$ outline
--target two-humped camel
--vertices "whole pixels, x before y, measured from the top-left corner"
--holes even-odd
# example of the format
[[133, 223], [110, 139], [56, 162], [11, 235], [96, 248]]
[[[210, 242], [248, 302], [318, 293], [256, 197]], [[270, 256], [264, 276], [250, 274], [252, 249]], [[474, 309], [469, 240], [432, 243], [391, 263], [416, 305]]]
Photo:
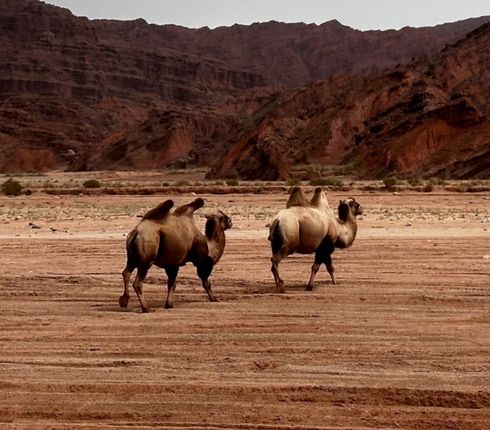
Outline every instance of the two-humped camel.
[[315, 253], [315, 260], [311, 270], [311, 275], [306, 290], [312, 290], [314, 278], [321, 265], [325, 264], [333, 283], [336, 284], [331, 255], [336, 248], [347, 248], [352, 244], [356, 236], [357, 230], [356, 216], [362, 214], [362, 207], [352, 198], [341, 200], [338, 207], [338, 216], [337, 218], [329, 205], [324, 191], [320, 188], [316, 188], [312, 200], [308, 203], [300, 187], [295, 187], [291, 193], [285, 209], [279, 211], [271, 224], [269, 237], [273, 255], [271, 259], [272, 265], [271, 269], [274, 276], [277, 292], [285, 292], [284, 283], [280, 276], [278, 268], [280, 261], [289, 255], [295, 253], [308, 254]]
[[205, 202], [201, 197], [190, 203], [177, 207], [172, 213], [171, 210], [174, 204], [172, 200], [168, 200], [147, 212], [140, 223], [128, 234], [126, 243], [127, 255], [127, 264], [122, 273], [124, 284], [124, 291], [119, 300], [120, 307], [127, 308], [129, 300], [129, 285], [131, 274], [137, 267], [137, 274], [133, 286], [141, 305], [142, 312], [149, 312], [143, 293], [143, 283], [151, 266], [155, 265], [165, 269], [168, 277], [168, 291], [165, 308], [173, 308], [173, 295], [176, 285], [176, 278], [180, 267], [191, 261], [196, 266], [198, 275], [210, 301], [218, 301], [212, 291], [209, 278], [214, 266], [222, 256], [226, 241], [224, 231], [232, 227], [231, 219], [221, 211], [206, 217], [205, 234], [200, 231], [196, 224], [193, 216], [194, 212], [203, 206]]

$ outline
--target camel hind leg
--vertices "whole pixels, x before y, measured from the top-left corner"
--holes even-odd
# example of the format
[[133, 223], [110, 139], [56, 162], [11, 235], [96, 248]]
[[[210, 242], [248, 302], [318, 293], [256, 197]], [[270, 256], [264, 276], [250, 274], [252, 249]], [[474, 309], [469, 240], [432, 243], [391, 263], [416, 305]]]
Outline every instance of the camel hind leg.
[[173, 308], [173, 294], [175, 290], [176, 286], [176, 280], [179, 269], [179, 267], [177, 266], [170, 266], [165, 268], [166, 273], [168, 278], [167, 281], [168, 291], [165, 306], [166, 309], [170, 309]]
[[287, 246], [283, 245], [278, 251], [274, 253], [271, 259], [272, 267], [271, 265], [271, 270], [273, 274], [276, 286], [276, 291], [280, 293], [285, 293], [285, 287], [283, 279], [280, 277], [279, 268], [279, 263], [285, 258], [289, 255], [289, 250]]
[[129, 287], [131, 275], [135, 268], [134, 264], [133, 266], [128, 260], [128, 262], [125, 268], [122, 273], [124, 288], [123, 294], [119, 297], [119, 304], [121, 308], [127, 308], [129, 302], [130, 296], [129, 291]]
[[271, 270], [274, 277], [276, 288], [276, 292], [280, 293], [284, 293], [285, 289], [284, 282], [280, 276], [279, 269], [279, 263], [290, 254], [290, 251], [287, 240], [284, 237], [281, 231], [281, 228], [278, 221], [276, 220], [271, 227], [271, 231], [269, 237], [271, 244], [272, 255], [271, 260], [272, 265]]
[[307, 285], [306, 290], [311, 292], [314, 288], [313, 284], [315, 277], [321, 266], [321, 264], [325, 264], [330, 275], [334, 285], [336, 284], [333, 265], [331, 255], [335, 249], [334, 244], [328, 239], [324, 239], [320, 245], [317, 249], [315, 253], [315, 260], [312, 266], [311, 271], [310, 279]]
[[210, 257], [206, 257], [202, 263], [197, 267], [197, 271], [198, 275], [202, 282], [202, 285], [207, 294], [210, 301], [213, 302], [217, 302], [219, 301], [212, 291], [211, 283], [209, 277], [213, 269], [213, 262]]
[[285, 287], [283, 279], [280, 277], [279, 268], [279, 264], [283, 259], [287, 257], [289, 253], [287, 248], [283, 248], [271, 258], [271, 264], [272, 262], [271, 270], [273, 274], [276, 286], [276, 291], [279, 293], [285, 293]]
[[139, 254], [139, 250], [137, 244], [137, 238], [138, 234], [136, 228], [128, 234], [126, 249], [127, 255], [127, 262], [122, 274], [124, 286], [123, 294], [119, 298], [119, 304], [121, 308], [127, 308], [129, 301], [130, 297], [129, 288], [130, 280], [132, 272], [138, 267], [138, 262], [140, 259]]
[[140, 302], [141, 308], [143, 313], [151, 312], [149, 307], [148, 307], [144, 298], [143, 291], [143, 283], [147, 275], [150, 266], [142, 265], [138, 267], [137, 275], [134, 282], [133, 287]]

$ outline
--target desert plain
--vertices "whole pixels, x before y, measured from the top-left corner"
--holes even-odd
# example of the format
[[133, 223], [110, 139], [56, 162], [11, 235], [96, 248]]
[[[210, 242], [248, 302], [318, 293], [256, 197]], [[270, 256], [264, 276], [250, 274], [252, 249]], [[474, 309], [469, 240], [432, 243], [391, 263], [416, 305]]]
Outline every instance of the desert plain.
[[188, 265], [179, 274], [174, 310], [163, 310], [167, 281], [162, 269], [151, 268], [144, 290], [153, 312], [142, 314], [134, 293], [127, 311], [118, 307], [125, 257], [125, 236], [146, 210], [170, 197], [178, 204], [195, 199], [195, 193], [139, 195], [49, 195], [38, 191], [29, 196], [0, 198], [0, 429], [356, 429], [490, 429], [490, 193], [389, 191], [354, 190], [327, 192], [332, 207], [344, 196], [353, 195], [365, 208], [354, 245], [333, 255], [339, 285], [333, 287], [324, 268], [318, 273], [314, 292], [305, 291], [313, 256], [291, 255], [279, 266], [286, 283], [286, 294], [276, 294], [271, 273], [267, 223], [287, 201], [287, 191], [254, 193], [202, 194], [207, 204], [198, 212], [197, 223], [204, 226], [204, 214], [220, 209], [232, 217], [234, 228], [228, 232], [225, 253], [213, 272], [212, 281], [219, 303], [209, 303], [192, 266]]

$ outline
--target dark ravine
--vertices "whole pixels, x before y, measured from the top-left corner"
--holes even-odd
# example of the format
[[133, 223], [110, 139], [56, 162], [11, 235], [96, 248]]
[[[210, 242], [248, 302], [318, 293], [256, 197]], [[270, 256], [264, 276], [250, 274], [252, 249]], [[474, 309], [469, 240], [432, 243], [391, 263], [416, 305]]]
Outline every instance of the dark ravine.
[[[213, 169], [212, 176], [286, 178], [296, 163], [353, 164], [344, 157], [366, 158], [370, 167], [358, 169], [359, 175], [378, 176], [389, 170], [411, 170], [410, 163], [385, 163], [390, 152], [385, 148], [402, 137], [380, 125], [385, 101], [377, 99], [371, 107], [368, 91], [384, 93], [383, 85], [396, 86], [398, 73], [424, 74], [423, 65], [433, 64], [432, 77], [425, 77], [430, 88], [439, 88], [430, 96], [441, 110], [438, 116], [458, 118], [463, 109], [469, 141], [474, 130], [485, 134], [486, 92], [478, 93], [478, 75], [467, 76], [475, 70], [486, 73], [480, 66], [483, 54], [452, 56], [459, 46], [437, 53], [448, 43], [454, 43], [490, 19], [483, 17], [428, 28], [361, 32], [333, 21], [320, 25], [269, 23], [230, 27], [191, 29], [171, 25], [159, 26], [140, 20], [126, 22], [88, 19], [74, 16], [68, 10], [52, 6], [37, 0], [3, 0], [0, 6], [0, 54], [0, 171], [7, 172], [59, 169], [79, 170], [102, 169], [153, 169], [171, 165], [207, 165], [219, 158], [220, 169]], [[486, 153], [481, 144], [473, 144], [474, 152], [465, 151], [462, 163], [447, 172], [459, 176], [487, 174], [474, 163]], [[413, 94], [405, 88], [392, 91], [387, 106]], [[445, 109], [439, 97], [457, 100], [458, 90], [465, 100]], [[396, 122], [401, 113], [395, 108], [390, 116]], [[238, 152], [251, 161], [242, 166]], [[381, 70], [393, 67], [394, 78]], [[475, 37], [458, 43], [468, 46]], [[438, 170], [428, 159], [427, 169]], [[411, 58], [423, 56], [429, 58], [420, 62]], [[365, 115], [369, 108], [377, 115]], [[374, 152], [367, 149], [373, 145], [377, 148]], [[349, 104], [363, 108], [350, 109]]]

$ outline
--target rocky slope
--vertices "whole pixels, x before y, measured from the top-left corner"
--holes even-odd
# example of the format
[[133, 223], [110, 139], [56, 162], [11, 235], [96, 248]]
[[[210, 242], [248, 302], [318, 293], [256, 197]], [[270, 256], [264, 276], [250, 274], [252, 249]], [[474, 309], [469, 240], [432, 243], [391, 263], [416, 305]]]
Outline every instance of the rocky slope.
[[[340, 163], [349, 152], [348, 122], [334, 123], [330, 131], [330, 117], [334, 118], [336, 107], [343, 108], [340, 100], [324, 103], [331, 98], [342, 99], [343, 94], [350, 94], [351, 103], [356, 103], [354, 90], [364, 78], [327, 78], [333, 75], [358, 73], [364, 76], [386, 66], [409, 61], [413, 56], [435, 53], [447, 43], [455, 41], [490, 18], [473, 19], [431, 28], [360, 32], [334, 21], [319, 25], [268, 23], [213, 29], [187, 29], [182, 27], [149, 25], [143, 20], [126, 22], [90, 20], [73, 16], [68, 10], [48, 5], [36, 0], [3, 0], [0, 4], [0, 142], [0, 171], [36, 171], [56, 168], [79, 169], [159, 168], [168, 165], [206, 165], [225, 154], [231, 143], [237, 143], [260, 127], [272, 142], [270, 153], [252, 150], [252, 159], [259, 158], [243, 171], [239, 162], [235, 170], [247, 178], [263, 174], [253, 169], [267, 162], [278, 166], [270, 176], [284, 177], [298, 160]], [[319, 147], [314, 139], [307, 139], [309, 131], [304, 127], [323, 105], [329, 114], [320, 120], [325, 133], [347, 136], [341, 139], [331, 139], [330, 145], [345, 145], [345, 150], [332, 152], [328, 150], [314, 157], [308, 151]], [[365, 128], [358, 127], [358, 139], [363, 149], [373, 136], [366, 134]], [[296, 97], [303, 98], [304, 108], [296, 112]], [[312, 81], [326, 78], [312, 86], [290, 91]], [[287, 138], [291, 145], [284, 153], [281, 142]], [[277, 116], [269, 124], [262, 120], [270, 114]], [[230, 174], [229, 169], [216, 169], [215, 174]], [[359, 149], [357, 156], [369, 156]], [[284, 124], [277, 124], [282, 114]], [[297, 147], [296, 142], [308, 142]]]
[[470, 177], [490, 177], [490, 60], [490, 24], [485, 24], [454, 45], [449, 46], [430, 59], [416, 61], [406, 66], [399, 66], [382, 73], [363, 78], [348, 76], [334, 78], [311, 85], [306, 88], [271, 99], [264, 115], [259, 115], [252, 127], [245, 129], [211, 172], [211, 176], [237, 176], [245, 178], [285, 179], [300, 164], [342, 165], [345, 170], [362, 177], [383, 177], [389, 174], [430, 176], [437, 175], [465, 178]]
[[0, 6], [0, 51], [2, 55], [0, 70], [0, 169], [4, 171], [33, 170], [56, 167], [65, 162], [70, 168], [87, 169], [87, 156], [98, 151], [101, 143], [115, 134], [121, 134], [147, 120], [150, 111], [154, 109], [175, 109], [192, 111], [237, 110], [226, 106], [235, 104], [236, 98], [252, 88], [259, 88], [265, 84], [262, 76], [246, 71], [235, 69], [217, 60], [200, 58], [187, 53], [175, 52], [164, 47], [147, 49], [120, 41], [116, 43], [98, 26], [89, 20], [75, 17], [67, 10], [49, 6], [34, 0], [4, 0]]

